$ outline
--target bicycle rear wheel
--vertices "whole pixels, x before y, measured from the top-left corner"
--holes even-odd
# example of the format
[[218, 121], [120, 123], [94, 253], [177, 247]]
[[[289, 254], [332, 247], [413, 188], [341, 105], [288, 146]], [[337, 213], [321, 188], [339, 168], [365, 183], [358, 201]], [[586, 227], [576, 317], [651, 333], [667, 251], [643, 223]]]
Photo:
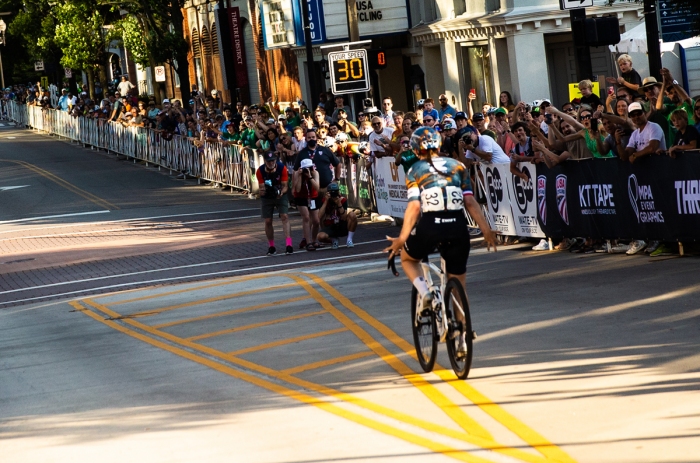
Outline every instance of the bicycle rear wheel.
[[[453, 369], [458, 378], [462, 379], [466, 379], [469, 373], [471, 367], [473, 351], [473, 335], [468, 302], [464, 289], [460, 281], [455, 278], [449, 278], [445, 289], [444, 302], [448, 320], [448, 333], [446, 341], [449, 358]], [[465, 340], [467, 349], [466, 353], [459, 353], [458, 348], [460, 337], [463, 333], [466, 333]], [[460, 323], [456, 314], [461, 311], [464, 315], [464, 321]]]
[[411, 296], [411, 319], [414, 342], [418, 359], [422, 369], [426, 372], [432, 371], [436, 360], [438, 339], [437, 338], [437, 330], [435, 317], [435, 313], [431, 309], [427, 309], [417, 315], [419, 296], [417, 289], [413, 286]]

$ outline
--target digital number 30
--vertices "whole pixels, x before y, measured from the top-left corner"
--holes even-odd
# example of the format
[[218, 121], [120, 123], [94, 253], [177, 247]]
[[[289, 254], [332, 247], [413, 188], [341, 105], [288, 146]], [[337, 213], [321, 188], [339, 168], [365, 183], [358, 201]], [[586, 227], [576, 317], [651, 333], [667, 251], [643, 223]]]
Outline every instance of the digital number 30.
[[[339, 67], [338, 71], [339, 75], [339, 81], [347, 81], [351, 76], [353, 80], [361, 79], [363, 78], [362, 61], [358, 58], [354, 58], [349, 61], [347, 60], [338, 60]], [[344, 76], [340, 74], [344, 72]]]

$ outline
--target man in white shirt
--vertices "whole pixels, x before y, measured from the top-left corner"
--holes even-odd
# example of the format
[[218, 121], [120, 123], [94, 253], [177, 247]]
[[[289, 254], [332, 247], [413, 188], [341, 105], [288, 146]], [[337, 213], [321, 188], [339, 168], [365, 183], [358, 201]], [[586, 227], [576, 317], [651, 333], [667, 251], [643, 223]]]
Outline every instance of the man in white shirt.
[[460, 159], [468, 166], [475, 162], [480, 162], [488, 164], [499, 163], [510, 163], [510, 159], [494, 139], [489, 136], [479, 135], [478, 131], [472, 127], [472, 130], [467, 131], [461, 138], [458, 145], [459, 149]]
[[373, 130], [369, 135], [369, 147], [373, 156], [380, 157], [384, 156], [387, 153], [392, 152], [389, 146], [394, 130], [393, 128], [384, 126], [384, 119], [378, 116], [372, 117], [372, 126]]
[[133, 90], [134, 86], [131, 82], [129, 82], [126, 75], [122, 75], [121, 78], [121, 82], [117, 85], [118, 90], [121, 95], [127, 96], [131, 93], [130, 92], [132, 88]]
[[628, 110], [630, 118], [637, 128], [630, 137], [627, 146], [622, 149], [621, 140], [616, 140], [618, 152], [623, 160], [628, 160], [632, 163], [640, 157], [652, 154], [659, 150], [666, 151], [666, 146], [665, 135], [661, 126], [653, 122], [648, 121], [647, 117], [640, 103], [635, 102], [630, 104]]

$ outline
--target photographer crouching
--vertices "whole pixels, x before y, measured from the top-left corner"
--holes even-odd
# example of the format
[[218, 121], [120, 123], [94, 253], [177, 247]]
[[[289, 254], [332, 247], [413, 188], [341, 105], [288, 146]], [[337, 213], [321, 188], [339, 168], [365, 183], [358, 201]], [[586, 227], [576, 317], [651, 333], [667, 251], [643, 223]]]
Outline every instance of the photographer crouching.
[[321, 245], [314, 240], [318, 233], [320, 223], [319, 220], [319, 207], [320, 199], [318, 198], [319, 180], [319, 174], [315, 169], [313, 162], [309, 159], [303, 159], [300, 164], [300, 169], [293, 173], [293, 193], [298, 210], [302, 218], [303, 238], [299, 246], [302, 249], [306, 248], [307, 251], [313, 251]]
[[338, 238], [347, 236], [346, 244], [348, 248], [354, 247], [353, 239], [354, 233], [357, 227], [357, 218], [354, 212], [348, 211], [346, 206], [347, 202], [346, 198], [340, 195], [339, 187], [337, 183], [330, 183], [325, 194], [325, 200], [319, 211], [319, 216], [323, 227], [317, 238], [319, 242], [328, 243], [332, 243], [332, 249], [338, 249]]
[[274, 240], [274, 230], [272, 221], [273, 217], [274, 209], [277, 208], [283, 227], [286, 239], [286, 254], [292, 254], [293, 250], [291, 234], [291, 226], [288, 219], [288, 214], [289, 202], [287, 194], [288, 188], [288, 173], [285, 165], [278, 159], [273, 151], [268, 151], [263, 154], [264, 164], [260, 166], [256, 173], [259, 186], [259, 192], [262, 203], [261, 208], [265, 226], [265, 232], [269, 243], [268, 256], [275, 255], [276, 251]]

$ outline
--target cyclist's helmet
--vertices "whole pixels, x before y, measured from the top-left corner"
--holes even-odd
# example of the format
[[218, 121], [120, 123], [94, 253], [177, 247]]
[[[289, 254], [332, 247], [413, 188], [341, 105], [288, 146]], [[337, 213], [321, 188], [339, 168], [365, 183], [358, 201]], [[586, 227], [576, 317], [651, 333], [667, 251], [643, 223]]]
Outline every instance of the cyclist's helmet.
[[430, 127], [421, 127], [414, 131], [411, 137], [411, 147], [416, 154], [418, 154], [433, 149], [438, 150], [441, 145], [442, 139], [439, 133], [434, 129]]
[[479, 133], [477, 129], [471, 125], [467, 125], [458, 131], [456, 135], [459, 140], [464, 140], [468, 145], [471, 144], [474, 148], [478, 147], [479, 143]]

